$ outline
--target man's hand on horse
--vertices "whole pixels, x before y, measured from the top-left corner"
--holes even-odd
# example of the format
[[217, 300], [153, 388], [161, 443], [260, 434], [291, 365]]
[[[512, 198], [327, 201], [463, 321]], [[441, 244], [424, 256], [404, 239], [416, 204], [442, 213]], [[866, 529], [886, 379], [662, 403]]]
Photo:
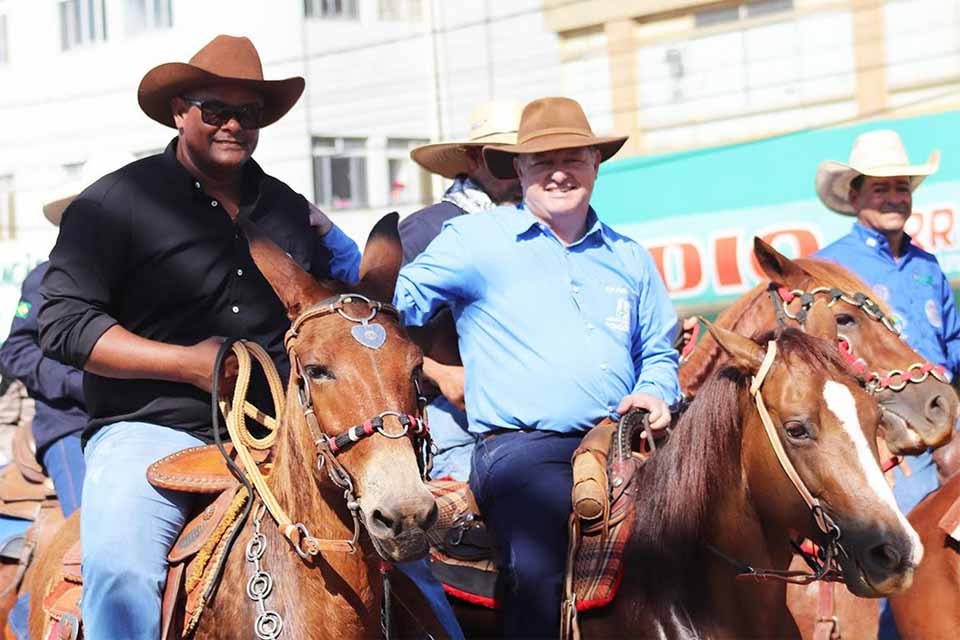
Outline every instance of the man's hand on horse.
[[[187, 368], [193, 385], [207, 392], [212, 392], [213, 382], [213, 372], [218, 352], [225, 338], [221, 337], [211, 337], [187, 348], [189, 354]], [[231, 353], [225, 360], [220, 374], [219, 389], [221, 398], [228, 396], [233, 392], [238, 373], [238, 363], [235, 355]]]
[[441, 364], [429, 357], [424, 357], [423, 375], [433, 382], [445, 398], [461, 410], [465, 411], [465, 374], [463, 366]]
[[634, 409], [643, 409], [649, 412], [648, 417], [650, 428], [654, 430], [659, 430], [669, 426], [671, 421], [671, 416], [669, 406], [661, 399], [649, 394], [641, 393], [636, 393], [625, 396], [622, 400], [615, 411], [622, 416]]

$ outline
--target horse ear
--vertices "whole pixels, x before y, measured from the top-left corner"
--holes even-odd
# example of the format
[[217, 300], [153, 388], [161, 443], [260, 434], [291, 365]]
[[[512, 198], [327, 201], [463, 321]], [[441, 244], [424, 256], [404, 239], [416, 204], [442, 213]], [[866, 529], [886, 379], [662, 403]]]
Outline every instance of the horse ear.
[[372, 299], [387, 302], [392, 301], [398, 275], [402, 262], [403, 253], [398, 227], [398, 212], [391, 212], [380, 219], [370, 232], [361, 261], [360, 272], [360, 282], [356, 287], [359, 292]]
[[836, 318], [830, 309], [824, 304], [815, 304], [810, 307], [804, 324], [804, 328], [807, 334], [816, 337], [835, 343], [837, 342], [838, 336]]
[[753, 341], [743, 336], [716, 326], [705, 319], [701, 319], [711, 335], [725, 352], [730, 356], [733, 365], [738, 368], [745, 369], [755, 373], [759, 370], [765, 354], [764, 349]]
[[316, 302], [335, 295], [336, 291], [322, 285], [310, 274], [300, 267], [295, 260], [276, 244], [254, 223], [248, 220], [238, 220], [247, 239], [251, 255], [257, 267], [284, 305], [291, 320], [299, 316], [301, 312]]
[[779, 252], [769, 244], [758, 237], [754, 237], [754, 253], [758, 263], [765, 275], [772, 281], [791, 287], [799, 287], [803, 280], [809, 279], [809, 274], [793, 261]]

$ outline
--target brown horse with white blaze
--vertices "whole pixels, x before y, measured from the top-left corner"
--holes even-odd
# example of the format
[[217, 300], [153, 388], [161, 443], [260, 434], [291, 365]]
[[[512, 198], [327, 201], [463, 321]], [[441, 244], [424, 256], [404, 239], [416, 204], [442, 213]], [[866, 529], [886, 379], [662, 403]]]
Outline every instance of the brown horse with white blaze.
[[[397, 316], [376, 300], [391, 301], [401, 259], [395, 213], [382, 219], [372, 232], [363, 256], [360, 284], [349, 288], [330, 282], [318, 282], [249, 222], [242, 225], [258, 268], [280, 298], [297, 330], [295, 339], [288, 334], [288, 348], [296, 347], [283, 412], [279, 417], [272, 469], [267, 478], [269, 489], [294, 522], [303, 522], [317, 540], [342, 541], [352, 539], [355, 510], [367, 535], [361, 535], [355, 552], [327, 551], [301, 558], [269, 515], [256, 524], [256, 506], [242, 528], [227, 559], [219, 587], [200, 620], [195, 638], [252, 637], [259, 612], [257, 604], [248, 597], [246, 586], [255, 571], [243, 552], [258, 528], [264, 537], [260, 564], [272, 577], [273, 586], [264, 603], [283, 618], [283, 638], [366, 638], [379, 635], [382, 586], [380, 563], [414, 560], [424, 556], [428, 549], [425, 531], [436, 518], [436, 503], [423, 482], [412, 430], [398, 416], [419, 416], [417, 384], [422, 363], [422, 353], [409, 339]], [[357, 504], [348, 504], [329, 473], [330, 449], [322, 462], [297, 389], [306, 393], [324, 438], [332, 439], [353, 426], [382, 415], [384, 425], [336, 454], [336, 461], [349, 477]], [[58, 577], [60, 559], [77, 528], [72, 518], [59, 541], [38, 559], [31, 605], [31, 637], [41, 637], [44, 622], [41, 602], [46, 586]], [[357, 338], [353, 328], [370, 323], [383, 328], [382, 344], [374, 348]]]
[[[786, 572], [794, 553], [789, 540], [798, 533], [827, 546], [835, 542], [844, 581], [852, 592], [875, 598], [908, 588], [923, 551], [916, 534], [899, 511], [881, 472], [875, 441], [880, 409], [846, 368], [835, 347], [836, 326], [830, 313], [814, 312], [805, 334], [789, 328], [776, 340], [769, 332], [763, 338], [764, 345], [712, 326], [711, 335], [728, 356], [728, 365], [703, 386], [666, 443], [637, 473], [637, 520], [626, 554], [626, 571], [617, 598], [608, 607], [580, 616], [584, 637], [614, 637], [628, 631], [633, 637], [797, 637], [800, 633], [786, 605], [786, 583], [776, 579], [756, 580], [742, 574], [761, 568]], [[753, 389], [760, 397], [771, 418], [765, 426]], [[814, 515], [825, 513], [820, 525]], [[790, 481], [790, 467], [798, 481]]]
[[[865, 376], [875, 376], [871, 383], [883, 410], [882, 434], [892, 454], [916, 454], [949, 442], [960, 410], [957, 394], [941, 372], [902, 340], [891, 325], [892, 312], [883, 301], [870, 300], [866, 284], [838, 264], [812, 259], [790, 260], [758, 238], [754, 241], [754, 251], [758, 264], [769, 279], [743, 296], [717, 318], [716, 325], [746, 336], [778, 327], [778, 318], [787, 326], [802, 326], [801, 320], [811, 307], [826, 305], [835, 316], [840, 337], [855, 366], [862, 367]], [[709, 335], [704, 337], [678, 371], [685, 395], [693, 396], [710, 373], [726, 360], [725, 353]]]

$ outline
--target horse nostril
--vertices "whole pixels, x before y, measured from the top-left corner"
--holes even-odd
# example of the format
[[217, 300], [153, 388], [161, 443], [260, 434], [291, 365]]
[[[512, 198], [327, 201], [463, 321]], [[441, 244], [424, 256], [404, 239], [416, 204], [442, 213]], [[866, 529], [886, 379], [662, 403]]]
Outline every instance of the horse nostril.
[[372, 515], [373, 521], [381, 525], [386, 529], [397, 533], [394, 529], [397, 522], [397, 519], [392, 518], [380, 509], [375, 509]]
[[948, 405], [945, 399], [942, 395], [938, 394], [928, 400], [924, 408], [924, 417], [932, 423], [938, 426], [942, 426], [949, 420], [948, 411]]
[[899, 551], [891, 544], [884, 543], [873, 547], [867, 553], [870, 562], [877, 568], [884, 571], [892, 571], [898, 568], [901, 563], [902, 557]]

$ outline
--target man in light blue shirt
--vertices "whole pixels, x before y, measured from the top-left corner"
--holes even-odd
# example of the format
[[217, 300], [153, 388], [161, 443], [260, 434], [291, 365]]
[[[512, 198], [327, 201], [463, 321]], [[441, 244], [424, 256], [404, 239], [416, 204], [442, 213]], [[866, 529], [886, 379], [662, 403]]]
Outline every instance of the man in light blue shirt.
[[[926, 176], [937, 171], [940, 153], [934, 152], [923, 165], [911, 165], [897, 132], [888, 130], [866, 132], [855, 140], [849, 163], [828, 161], [821, 164], [816, 177], [817, 192], [822, 202], [833, 211], [858, 218], [850, 233], [820, 250], [815, 256], [837, 262], [855, 273], [870, 285], [875, 295], [888, 303], [893, 309], [904, 340], [926, 359], [947, 369], [952, 377], [960, 371], [960, 327], [952, 290], [934, 255], [913, 244], [903, 229], [912, 212], [912, 193]], [[907, 513], [939, 485], [931, 453], [926, 452], [908, 461], [912, 472], [909, 476], [895, 468], [894, 495], [902, 512]], [[880, 638], [896, 638], [897, 634], [885, 600], [880, 632]]]
[[525, 199], [521, 205], [495, 208], [482, 216], [461, 216], [447, 222], [439, 236], [400, 273], [395, 300], [408, 325], [422, 326], [445, 304], [453, 310], [465, 372], [465, 395], [470, 431], [481, 436], [474, 453], [470, 485], [496, 537], [502, 566], [504, 631], [507, 637], [557, 637], [572, 484], [570, 459], [584, 432], [602, 419], [637, 408], [648, 410], [653, 428], [669, 424], [671, 407], [681, 398], [677, 375], [678, 356], [671, 343], [677, 319], [650, 256], [641, 246], [604, 225], [589, 205], [600, 162], [614, 155], [627, 138], [594, 136], [580, 106], [567, 98], [547, 98], [533, 101], [524, 108], [516, 145], [483, 149], [489, 169], [499, 177], [519, 176]]

